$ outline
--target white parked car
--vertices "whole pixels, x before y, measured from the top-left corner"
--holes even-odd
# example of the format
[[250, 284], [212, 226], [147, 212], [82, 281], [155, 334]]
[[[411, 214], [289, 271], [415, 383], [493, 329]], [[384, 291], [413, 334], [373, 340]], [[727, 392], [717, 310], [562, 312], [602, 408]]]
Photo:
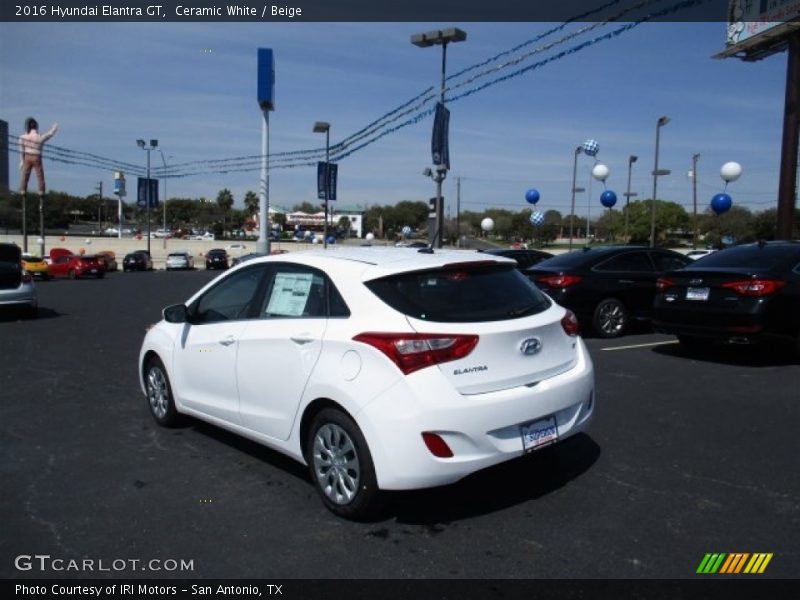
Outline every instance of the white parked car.
[[185, 269], [194, 269], [194, 260], [192, 254], [187, 251], [176, 251], [168, 254], [166, 261], [166, 270]]
[[404, 490], [449, 484], [475, 472], [561, 440], [585, 429], [594, 411], [594, 370], [573, 314], [553, 302], [518, 272], [512, 259], [456, 251], [416, 252], [394, 248], [342, 248], [255, 258], [223, 273], [184, 303], [164, 308], [162, 320], [147, 332], [139, 356], [140, 383], [155, 421], [164, 426], [174, 426], [183, 414], [200, 418], [280, 451], [309, 466], [312, 479], [328, 509], [346, 518], [366, 518], [379, 504], [381, 490]]

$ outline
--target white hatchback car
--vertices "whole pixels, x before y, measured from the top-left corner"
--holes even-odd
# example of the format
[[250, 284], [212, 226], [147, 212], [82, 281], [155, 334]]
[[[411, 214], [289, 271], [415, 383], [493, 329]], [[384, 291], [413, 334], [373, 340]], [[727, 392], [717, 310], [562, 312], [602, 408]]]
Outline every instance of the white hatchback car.
[[450, 484], [476, 471], [522, 455], [584, 430], [595, 409], [593, 367], [573, 314], [553, 302], [517, 271], [513, 260], [470, 252], [384, 248], [338, 248], [256, 258], [230, 270], [208, 284], [185, 303], [164, 308], [162, 320], [147, 332], [139, 357], [140, 382], [153, 417], [160, 425], [173, 426], [182, 414], [194, 416], [255, 440], [307, 464], [325, 506], [346, 518], [366, 518], [378, 504], [380, 490], [403, 490]]
[[168, 254], [166, 261], [166, 270], [185, 269], [194, 269], [194, 257], [187, 251], [176, 251]]

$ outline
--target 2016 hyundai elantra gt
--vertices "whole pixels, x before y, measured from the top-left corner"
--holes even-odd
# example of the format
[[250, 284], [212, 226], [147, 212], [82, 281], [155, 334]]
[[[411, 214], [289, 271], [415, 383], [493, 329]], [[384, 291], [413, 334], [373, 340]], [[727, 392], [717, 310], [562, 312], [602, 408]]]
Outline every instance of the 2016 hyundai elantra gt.
[[164, 308], [162, 320], [147, 332], [140, 353], [139, 374], [152, 416], [161, 426], [174, 426], [182, 415], [191, 415], [250, 438], [307, 464], [324, 504], [337, 515], [353, 519], [369, 516], [379, 503], [380, 490], [404, 490], [450, 484], [474, 472], [549, 445], [585, 429], [593, 413], [594, 388], [593, 367], [573, 314], [556, 304], [519, 273], [510, 259], [457, 251], [361, 247], [298, 252], [255, 259], [224, 273], [184, 303]]

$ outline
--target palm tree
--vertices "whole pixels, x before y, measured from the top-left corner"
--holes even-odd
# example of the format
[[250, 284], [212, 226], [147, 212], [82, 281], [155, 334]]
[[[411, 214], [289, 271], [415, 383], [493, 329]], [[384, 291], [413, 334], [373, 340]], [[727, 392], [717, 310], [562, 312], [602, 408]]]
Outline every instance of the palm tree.
[[223, 235], [226, 229], [226, 223], [227, 217], [234, 203], [233, 195], [229, 189], [225, 188], [219, 192], [216, 201], [222, 213], [223, 221]]

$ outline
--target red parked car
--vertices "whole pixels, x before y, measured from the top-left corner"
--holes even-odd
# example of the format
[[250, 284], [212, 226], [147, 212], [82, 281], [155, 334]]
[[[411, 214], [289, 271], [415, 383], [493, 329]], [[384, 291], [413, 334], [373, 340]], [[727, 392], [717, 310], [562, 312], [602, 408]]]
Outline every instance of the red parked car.
[[103, 258], [92, 255], [70, 255], [59, 255], [55, 259], [51, 259], [51, 263], [48, 268], [48, 272], [51, 277], [67, 277], [74, 279], [85, 276], [94, 276], [99, 279], [105, 276], [106, 270], [106, 265]]

